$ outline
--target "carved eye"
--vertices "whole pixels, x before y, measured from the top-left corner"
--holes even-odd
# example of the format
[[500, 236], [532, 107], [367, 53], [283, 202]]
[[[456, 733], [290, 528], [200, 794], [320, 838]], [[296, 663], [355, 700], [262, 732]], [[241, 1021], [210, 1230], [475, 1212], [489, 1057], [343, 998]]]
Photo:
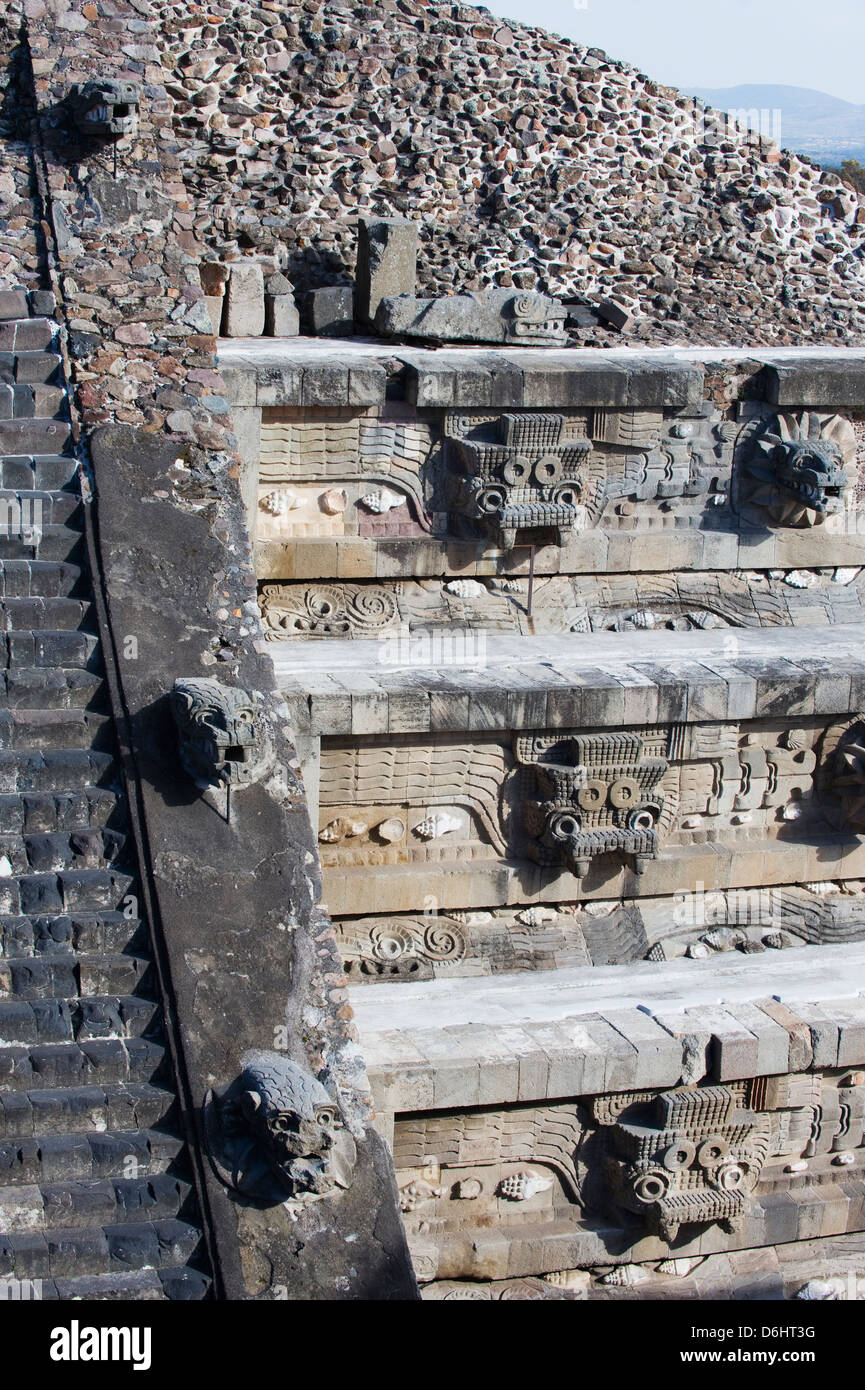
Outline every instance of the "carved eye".
[[634, 1194], [638, 1201], [647, 1204], [652, 1204], [663, 1200], [669, 1190], [671, 1183], [670, 1174], [661, 1169], [650, 1169], [635, 1178], [633, 1188]]
[[731, 1161], [721, 1164], [714, 1175], [714, 1181], [722, 1191], [740, 1191], [746, 1188], [747, 1182], [747, 1172], [744, 1166], [735, 1161]]
[[326, 1128], [331, 1127], [337, 1122], [337, 1113], [334, 1108], [323, 1107], [316, 1111], [316, 1119], [319, 1125]]
[[518, 485], [523, 483], [528, 479], [531, 467], [530, 461], [522, 456], [515, 456], [504, 465], [502, 473], [505, 482], [511, 485]]
[[568, 840], [578, 835], [581, 829], [581, 821], [578, 816], [567, 813], [563, 813], [554, 818], [550, 825], [550, 832], [556, 840]]
[[244, 723], [253, 723], [253, 715], [251, 711], [247, 710], [240, 710], [236, 716], [239, 722]]
[[592, 810], [603, 806], [607, 797], [608, 788], [607, 783], [601, 780], [593, 779], [586, 782], [577, 792], [577, 799], [580, 806], [585, 810]]

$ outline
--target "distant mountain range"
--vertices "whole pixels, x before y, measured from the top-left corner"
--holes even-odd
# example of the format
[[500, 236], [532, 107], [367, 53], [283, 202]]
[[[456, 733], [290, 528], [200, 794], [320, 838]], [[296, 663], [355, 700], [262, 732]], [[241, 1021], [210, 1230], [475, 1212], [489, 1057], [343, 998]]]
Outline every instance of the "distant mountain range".
[[816, 90], [786, 85], [755, 84], [716, 89], [694, 87], [687, 90], [721, 111], [756, 110], [778, 114], [763, 120], [764, 131], [784, 147], [808, 155], [824, 164], [837, 165], [844, 159], [853, 158], [865, 164], [865, 105], [857, 105]]

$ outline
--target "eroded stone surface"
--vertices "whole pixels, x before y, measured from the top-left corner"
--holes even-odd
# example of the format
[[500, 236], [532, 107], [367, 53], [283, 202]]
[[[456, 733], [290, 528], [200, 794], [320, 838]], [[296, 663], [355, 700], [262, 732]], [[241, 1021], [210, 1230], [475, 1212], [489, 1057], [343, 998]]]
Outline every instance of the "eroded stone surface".
[[[23, 987], [48, 988], [48, 969], [17, 968], [46, 919], [81, 929], [81, 905], [128, 892], [102, 794], [89, 616], [65, 566], [80, 501], [70, 490], [64, 368], [51, 315], [67, 330], [76, 413], [94, 460], [110, 624], [153, 870], [193, 1099], [222, 1104], [252, 1051], [276, 1050], [268, 1076], [299, 1070], [319, 1103], [310, 1116], [246, 1075], [235, 1129], [206, 1173], [219, 1289], [234, 1297], [412, 1297], [399, 1208], [419, 1277], [527, 1297], [541, 1279], [591, 1271], [593, 1297], [643, 1296], [645, 1267], [722, 1259], [731, 1289], [737, 1256], [857, 1231], [862, 1221], [862, 882], [861, 446], [865, 397], [861, 355], [830, 347], [861, 340], [860, 206], [846, 185], [777, 149], [708, 131], [700, 107], [594, 52], [461, 6], [287, 7], [277, 16], [241, 3], [202, 14], [96, 2], [59, 16], [27, 6], [29, 104], [43, 112], [45, 182], [5, 104], [0, 257], [0, 443], [15, 535], [3, 565], [8, 799], [0, 858], [6, 1019], [41, 1076], [57, 1061], [151, 1078], [150, 1000], [118, 987], [131, 967], [80, 952], [81, 988], [117, 990], [117, 1011], [35, 1009]], [[470, 330], [499, 342], [501, 307], [539, 294], [566, 304], [568, 342], [736, 342], [737, 351], [595, 354], [516, 346], [430, 351], [403, 343], [309, 344], [294, 335], [308, 290], [340, 291], [311, 305], [312, 324], [335, 332], [356, 276], [363, 318], [452, 294], [441, 335], [456, 338], [461, 297], [496, 320]], [[266, 723], [275, 758], [246, 783], [196, 788], [181, 770], [165, 696], [179, 675], [245, 692]], [[142, 80], [138, 135], [119, 146], [120, 181], [59, 112], [69, 82]], [[183, 1183], [147, 1179], [163, 1223], [133, 1234], [145, 1255], [137, 1297], [189, 1287], [199, 1228], [177, 1229]], [[129, 1250], [109, 1221], [50, 1271], [61, 1296], [118, 1294], [102, 1270]], [[20, 1183], [4, 1188], [3, 1214], [14, 1227], [75, 1206], [74, 1193], [39, 1188], [37, 1133], [13, 1136]], [[379, 1117], [398, 1164], [399, 1196], [384, 1143], [368, 1128], [368, 1092], [346, 985], [351, 981]], [[394, 219], [358, 277], [358, 220]], [[812, 356], [773, 355], [766, 338], [823, 344]], [[238, 764], [246, 741], [225, 739], [207, 766]], [[339, 1182], [328, 1170], [337, 1132], [331, 1101], [345, 1123]], [[45, 1026], [108, 1032], [42, 1045]], [[337, 931], [318, 909], [318, 858]]]

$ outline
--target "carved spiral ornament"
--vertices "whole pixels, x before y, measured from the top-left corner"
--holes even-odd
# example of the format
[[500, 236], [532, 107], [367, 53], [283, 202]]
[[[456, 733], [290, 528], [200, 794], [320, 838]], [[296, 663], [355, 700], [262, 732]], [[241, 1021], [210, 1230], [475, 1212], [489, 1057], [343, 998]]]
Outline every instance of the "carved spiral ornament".
[[408, 956], [419, 956], [434, 962], [455, 961], [462, 958], [466, 951], [466, 939], [455, 923], [445, 919], [436, 918], [427, 923], [420, 921], [387, 921], [377, 924], [369, 933], [369, 952], [376, 961], [393, 962]]
[[397, 605], [393, 596], [383, 588], [361, 588], [347, 601], [346, 610], [349, 621], [356, 627], [375, 629], [385, 626], [392, 622], [397, 616]]
[[309, 591], [305, 596], [305, 605], [309, 616], [317, 622], [329, 622], [338, 616], [342, 609], [341, 595], [338, 589], [329, 587], [322, 587]]
[[434, 960], [454, 960], [462, 958], [466, 949], [465, 939], [452, 923], [436, 921], [425, 929], [423, 941], [424, 954]]
[[516, 317], [522, 319], [533, 317], [537, 311], [537, 302], [535, 294], [523, 294], [515, 297], [513, 304], [513, 310]]
[[370, 934], [370, 942], [372, 954], [376, 959], [384, 961], [393, 961], [405, 955], [414, 954], [415, 940], [410, 926], [397, 923], [383, 925], [372, 930]]

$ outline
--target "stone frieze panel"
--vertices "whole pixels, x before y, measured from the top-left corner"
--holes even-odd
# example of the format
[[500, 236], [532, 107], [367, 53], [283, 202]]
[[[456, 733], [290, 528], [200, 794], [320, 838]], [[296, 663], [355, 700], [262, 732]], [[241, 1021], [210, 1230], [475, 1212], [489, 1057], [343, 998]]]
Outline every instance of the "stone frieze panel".
[[336, 922], [341, 954], [351, 984], [410, 981], [630, 964], [640, 960], [703, 960], [733, 952], [748, 954], [782, 951], [805, 945], [837, 945], [865, 938], [865, 883], [858, 878], [713, 891], [700, 884], [666, 896], [629, 901], [615, 899], [535, 904], [520, 908], [504, 907], [347, 917]]
[[577, 886], [594, 860], [610, 857], [641, 872], [652, 859], [686, 845], [775, 841], [806, 845], [841, 836], [852, 838], [860, 833], [865, 792], [865, 745], [859, 718], [829, 728], [816, 720], [673, 725], [627, 730], [552, 730], [501, 736], [442, 735], [427, 741], [407, 735], [356, 741], [324, 740], [321, 757], [319, 837], [324, 867], [498, 858], [529, 861], [554, 871], [567, 870]]
[[[335, 637], [347, 640], [403, 634], [413, 640], [405, 653], [398, 647], [399, 661], [422, 660], [424, 640], [453, 629], [531, 635], [572, 632], [672, 630], [819, 625], [859, 621], [862, 614], [865, 573], [858, 567], [834, 567], [830, 569], [595, 576], [540, 576], [535, 579], [529, 612], [527, 579], [520, 577], [424, 579], [378, 582], [317, 581], [263, 583], [259, 598], [266, 639], [272, 641]], [[426, 664], [434, 664], [430, 650]]]
[[342, 536], [384, 540], [414, 535], [472, 542], [505, 557], [517, 545], [553, 546], [566, 555], [573, 538], [598, 528], [607, 533], [669, 531], [671, 547], [682, 530], [772, 535], [798, 529], [822, 528], [830, 562], [834, 535], [848, 535], [857, 510], [858, 464], [854, 426], [843, 416], [803, 411], [778, 412], [763, 403], [746, 401], [722, 410], [708, 401], [691, 413], [604, 409], [496, 410], [399, 410], [399, 418], [342, 410], [265, 409], [262, 420], [256, 529], [259, 542]]
[[[841, 1183], [861, 1182], [865, 1171], [865, 1071], [837, 1068], [661, 1091], [625, 1092], [560, 1103], [396, 1117], [393, 1146], [402, 1209], [415, 1267], [420, 1278], [501, 1277], [514, 1271], [539, 1274], [562, 1268], [634, 1259], [651, 1259], [703, 1249], [721, 1250], [775, 1243], [780, 1206], [807, 1190], [809, 1206], [830, 1205]], [[842, 1229], [857, 1230], [861, 1224], [858, 1207], [844, 1212]], [[482, 1234], [494, 1227], [500, 1248], [488, 1251]]]

